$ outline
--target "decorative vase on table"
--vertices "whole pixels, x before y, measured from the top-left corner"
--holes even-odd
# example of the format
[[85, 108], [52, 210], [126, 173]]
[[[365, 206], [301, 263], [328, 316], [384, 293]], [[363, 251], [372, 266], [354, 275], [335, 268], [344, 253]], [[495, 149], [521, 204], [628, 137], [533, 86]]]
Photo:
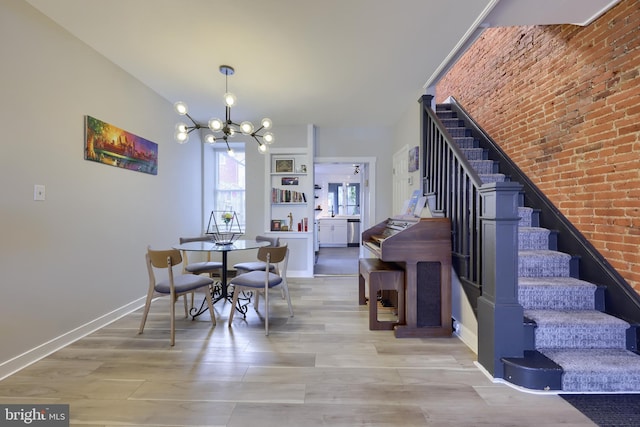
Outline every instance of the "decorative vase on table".
[[212, 211], [210, 217], [206, 233], [211, 235], [216, 244], [223, 245], [231, 244], [243, 234], [236, 212], [232, 210], [226, 210], [224, 211]]

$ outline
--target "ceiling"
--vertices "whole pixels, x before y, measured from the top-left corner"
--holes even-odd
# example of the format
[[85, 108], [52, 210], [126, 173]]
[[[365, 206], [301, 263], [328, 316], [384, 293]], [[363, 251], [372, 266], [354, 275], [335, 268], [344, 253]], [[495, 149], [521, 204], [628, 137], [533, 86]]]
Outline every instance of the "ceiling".
[[276, 139], [278, 125], [312, 124], [330, 127], [393, 126], [447, 67], [448, 63], [478, 34], [478, 29], [496, 26], [572, 23], [587, 25], [619, 0], [394, 0], [268, 0], [26, 0], [31, 5], [172, 103], [181, 100], [189, 104], [191, 116], [204, 123], [213, 116], [225, 116], [222, 101], [226, 79], [218, 70], [221, 64], [235, 67], [235, 74], [229, 78], [229, 88], [239, 99], [231, 114], [235, 121], [259, 119], [266, 115], [273, 120]]

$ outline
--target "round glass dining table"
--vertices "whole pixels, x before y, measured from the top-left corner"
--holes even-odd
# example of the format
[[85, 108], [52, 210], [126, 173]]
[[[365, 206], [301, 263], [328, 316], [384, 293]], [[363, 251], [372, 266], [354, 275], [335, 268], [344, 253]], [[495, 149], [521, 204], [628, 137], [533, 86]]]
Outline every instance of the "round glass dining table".
[[[259, 241], [247, 239], [239, 239], [229, 243], [221, 244], [214, 241], [201, 241], [187, 242], [173, 246], [174, 249], [197, 252], [220, 252], [222, 257], [221, 294], [214, 302], [221, 300], [229, 300], [227, 288], [228, 253], [233, 251], [253, 249], [269, 245], [270, 243], [266, 241]], [[194, 318], [206, 311], [206, 306], [193, 316]]]

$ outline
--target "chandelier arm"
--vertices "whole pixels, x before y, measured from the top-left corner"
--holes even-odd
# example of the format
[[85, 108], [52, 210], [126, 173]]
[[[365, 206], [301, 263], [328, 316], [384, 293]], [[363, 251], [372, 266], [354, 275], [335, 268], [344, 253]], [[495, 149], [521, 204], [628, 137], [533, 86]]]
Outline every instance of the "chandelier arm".
[[262, 146], [263, 144], [256, 136], [255, 134], [251, 134], [250, 136], [252, 136], [255, 140], [257, 142], [258, 146]]
[[197, 127], [200, 125], [187, 113], [183, 114], [193, 123], [195, 127]]

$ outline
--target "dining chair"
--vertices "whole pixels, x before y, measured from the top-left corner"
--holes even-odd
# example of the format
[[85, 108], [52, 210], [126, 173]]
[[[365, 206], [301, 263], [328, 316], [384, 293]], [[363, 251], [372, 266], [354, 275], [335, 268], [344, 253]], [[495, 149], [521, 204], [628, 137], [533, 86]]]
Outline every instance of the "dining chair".
[[[214, 261], [211, 260], [211, 252], [207, 252], [207, 257], [206, 261], [189, 263], [188, 258], [188, 251], [182, 250], [182, 256], [184, 260], [183, 269], [183, 273], [202, 274], [208, 274], [211, 278], [215, 274], [219, 275], [223, 266], [222, 262]], [[211, 242], [212, 240], [210, 236], [199, 236], [197, 237], [179, 237], [180, 244], [191, 242], [195, 242], [202, 241]]]
[[[188, 251], [182, 250], [182, 256], [184, 261], [183, 266], [183, 274], [189, 273], [198, 275], [201, 274], [208, 274], [210, 278], [218, 277], [222, 277], [221, 273], [223, 266], [222, 262], [214, 261], [211, 260], [211, 252], [207, 252], [206, 260], [204, 261], [190, 263], [188, 259]], [[212, 239], [210, 236], [198, 236], [196, 237], [179, 237], [180, 244], [191, 242], [197, 242], [202, 241], [211, 243]], [[191, 298], [191, 307], [194, 306], [195, 293], [192, 293]], [[211, 292], [215, 292], [219, 290], [216, 288], [211, 290]]]
[[[254, 307], [257, 311], [259, 303], [259, 293], [264, 294], [265, 316], [265, 335], [269, 335], [269, 290], [280, 285], [287, 300], [290, 316], [294, 316], [288, 287], [286, 277], [286, 273], [289, 251], [287, 245], [274, 247], [271, 246], [259, 247], [257, 256], [259, 260], [264, 262], [264, 270], [256, 270], [239, 275], [230, 280], [230, 284], [234, 286], [233, 297], [229, 319], [229, 327], [231, 327], [233, 319], [235, 313], [240, 292], [249, 291], [255, 294]], [[270, 272], [269, 267], [273, 264], [279, 264], [278, 273]]]
[[[259, 261], [243, 262], [232, 265], [239, 275], [240, 274], [252, 271], [261, 270], [265, 270], [265, 262], [257, 260]], [[279, 237], [272, 237], [259, 235], [255, 237], [255, 241], [266, 241], [270, 243], [269, 247], [275, 247], [279, 246]], [[278, 265], [274, 264], [271, 264], [270, 269], [271, 272], [277, 273], [276, 269]]]
[[[188, 317], [187, 304], [187, 295], [192, 293], [196, 290], [205, 287], [207, 288], [213, 284], [213, 280], [209, 277], [189, 273], [176, 274], [173, 267], [182, 263], [183, 261], [180, 251], [176, 249], [164, 250], [152, 250], [149, 246], [145, 257], [149, 278], [149, 286], [144, 310], [139, 330], [139, 334], [143, 333], [144, 328], [151, 304], [152, 300], [156, 297], [161, 296], [170, 296], [171, 300], [170, 305], [170, 315], [171, 329], [170, 334], [171, 346], [175, 346], [175, 304], [181, 295], [184, 297], [184, 301], [185, 317]], [[207, 291], [205, 295], [213, 325], [216, 324], [215, 316], [211, 294]], [[156, 280], [156, 271], [160, 272], [165, 269], [166, 279]]]

